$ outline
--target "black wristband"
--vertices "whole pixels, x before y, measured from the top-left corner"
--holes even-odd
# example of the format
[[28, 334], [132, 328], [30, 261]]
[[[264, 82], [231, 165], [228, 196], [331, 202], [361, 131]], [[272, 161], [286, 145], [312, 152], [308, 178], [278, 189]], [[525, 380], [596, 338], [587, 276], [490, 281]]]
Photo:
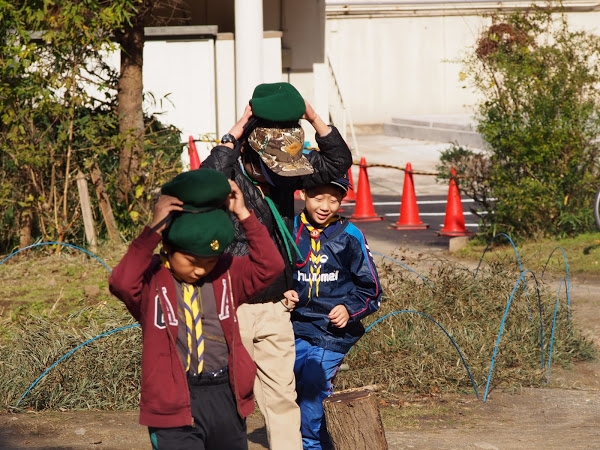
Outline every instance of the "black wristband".
[[221, 138], [221, 144], [230, 143], [234, 144], [234, 148], [238, 146], [238, 141], [232, 134], [228, 133]]

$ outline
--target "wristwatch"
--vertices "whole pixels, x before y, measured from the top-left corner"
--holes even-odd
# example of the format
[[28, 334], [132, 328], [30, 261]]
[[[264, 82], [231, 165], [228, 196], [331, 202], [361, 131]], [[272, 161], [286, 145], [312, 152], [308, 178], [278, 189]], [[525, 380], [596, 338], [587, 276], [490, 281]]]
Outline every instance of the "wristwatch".
[[236, 148], [238, 145], [238, 141], [232, 134], [228, 133], [221, 138], [221, 144], [230, 143], [232, 143]]

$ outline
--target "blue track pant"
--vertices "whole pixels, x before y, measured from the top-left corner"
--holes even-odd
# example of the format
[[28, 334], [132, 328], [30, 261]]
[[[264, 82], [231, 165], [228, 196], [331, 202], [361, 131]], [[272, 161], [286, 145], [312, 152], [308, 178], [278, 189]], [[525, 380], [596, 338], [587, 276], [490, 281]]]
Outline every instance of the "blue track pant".
[[301, 412], [301, 431], [304, 450], [323, 449], [332, 449], [329, 436], [326, 430], [322, 400], [333, 393], [333, 386], [332, 381], [343, 359], [345, 354], [324, 349], [310, 344], [306, 341], [301, 339], [295, 339], [296, 359], [294, 369], [296, 380], [297, 401]]

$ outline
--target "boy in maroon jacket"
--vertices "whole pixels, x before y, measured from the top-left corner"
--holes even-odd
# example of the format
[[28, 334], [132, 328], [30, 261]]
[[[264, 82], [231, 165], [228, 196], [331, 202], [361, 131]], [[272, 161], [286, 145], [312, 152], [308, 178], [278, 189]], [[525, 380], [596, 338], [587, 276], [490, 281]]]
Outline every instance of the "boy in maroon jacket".
[[[126, 254], [111, 274], [109, 282], [111, 292], [123, 302], [134, 318], [140, 322], [143, 337], [140, 424], [148, 426], [153, 449], [195, 449], [248, 449], [245, 419], [254, 409], [252, 389], [256, 372], [256, 366], [242, 344], [236, 317], [236, 307], [256, 295], [273, 281], [284, 269], [283, 261], [266, 229], [246, 207], [241, 193], [236, 184], [217, 171], [203, 168], [181, 174], [162, 187], [160, 196], [155, 206], [153, 220], [131, 244]], [[235, 237], [233, 225], [223, 208], [223, 204], [238, 218], [248, 238], [249, 256], [236, 257], [223, 251]], [[154, 254], [154, 249], [162, 242], [161, 254]]]

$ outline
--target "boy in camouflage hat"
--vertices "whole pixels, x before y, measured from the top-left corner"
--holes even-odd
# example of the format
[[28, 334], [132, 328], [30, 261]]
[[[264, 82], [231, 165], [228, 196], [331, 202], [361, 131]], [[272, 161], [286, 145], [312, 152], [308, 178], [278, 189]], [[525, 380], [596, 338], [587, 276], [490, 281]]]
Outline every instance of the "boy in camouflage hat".
[[[334, 126], [327, 125], [290, 83], [272, 83], [258, 85], [241, 118], [221, 140], [221, 145], [215, 147], [201, 166], [220, 170], [240, 186], [246, 202], [255, 212], [258, 218], [267, 228], [286, 264], [280, 276], [258, 295], [238, 309], [241, 336], [245, 345], [257, 366], [257, 377], [254, 390], [258, 405], [265, 419], [270, 450], [302, 450], [300, 430], [300, 413], [296, 400], [295, 383], [293, 370], [295, 358], [294, 337], [289, 311], [282, 302], [284, 292], [293, 288], [292, 277], [296, 256], [292, 236], [295, 191], [330, 182], [346, 173], [351, 166], [352, 158], [348, 146]], [[303, 155], [304, 132], [300, 124], [301, 119], [307, 120], [315, 130], [319, 150]], [[247, 237], [234, 219], [236, 230], [234, 241], [228, 250], [238, 255], [248, 252]]]
[[[253, 389], [256, 367], [241, 342], [236, 315], [237, 307], [266, 288], [283, 269], [283, 262], [266, 229], [246, 207], [243, 196], [237, 185], [217, 171], [203, 168], [180, 174], [162, 187], [161, 195], [155, 205], [153, 220], [131, 244], [126, 254], [113, 271], [109, 280], [110, 291], [123, 302], [131, 314], [141, 325], [143, 338], [140, 410], [140, 424], [148, 426], [153, 448], [162, 450], [211, 449], [247, 449], [246, 418], [254, 409]], [[234, 227], [224, 207], [237, 219], [248, 239], [249, 255], [238, 257], [224, 251], [234, 238]], [[159, 254], [154, 254], [154, 250], [161, 241], [163, 246]]]

